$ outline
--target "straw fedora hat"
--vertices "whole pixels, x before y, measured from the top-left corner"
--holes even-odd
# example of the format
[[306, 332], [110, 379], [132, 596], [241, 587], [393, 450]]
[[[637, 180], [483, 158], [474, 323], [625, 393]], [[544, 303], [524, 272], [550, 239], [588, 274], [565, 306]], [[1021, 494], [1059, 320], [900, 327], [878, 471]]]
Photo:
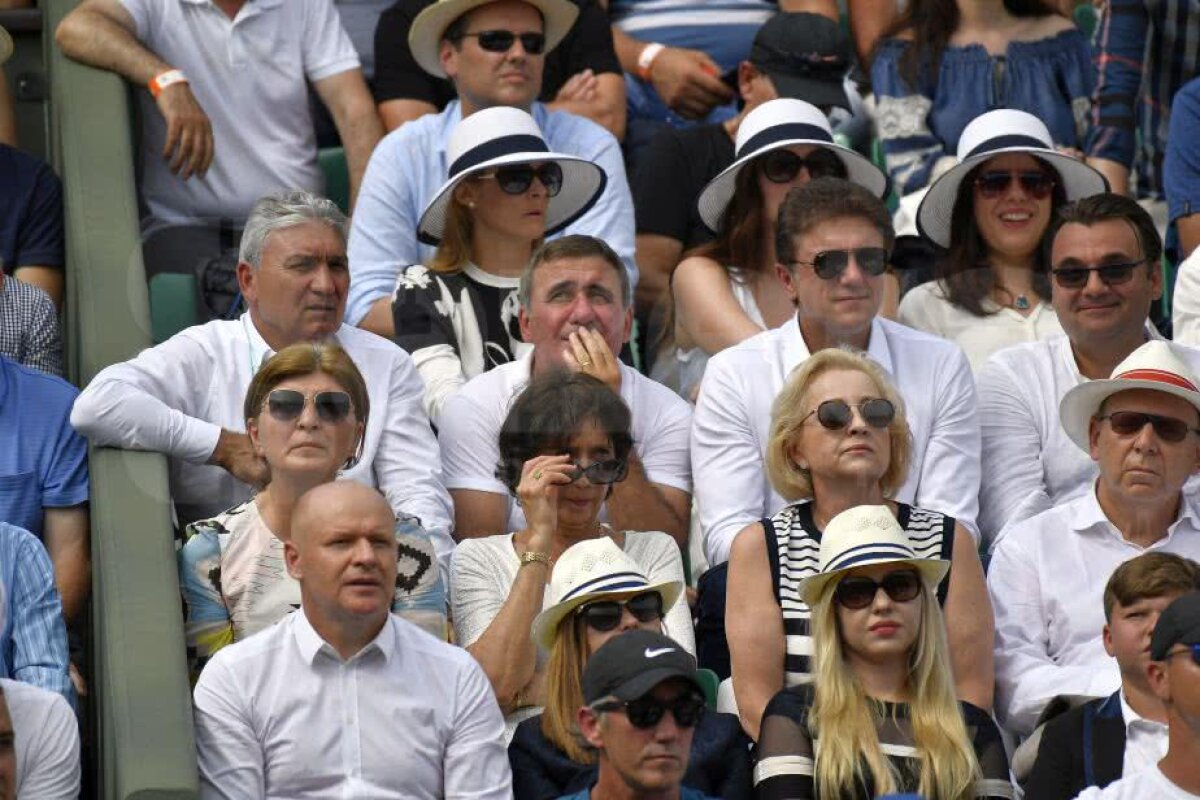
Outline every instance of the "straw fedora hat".
[[705, 225], [715, 232], [734, 192], [737, 177], [750, 161], [768, 152], [795, 145], [808, 145], [826, 148], [838, 156], [845, 166], [848, 179], [863, 186], [881, 198], [887, 189], [887, 176], [867, 159], [853, 150], [836, 144], [826, 116], [817, 108], [806, 101], [790, 98], [781, 98], [764, 103], [749, 113], [738, 127], [734, 162], [709, 182], [702, 191], [697, 202], [698, 211]]
[[[446, 78], [446, 74], [441, 65], [439, 55], [444, 32], [456, 19], [475, 8], [489, 4], [496, 0], [437, 0], [420, 11], [409, 29], [408, 42], [414, 60], [427, 72], [437, 77]], [[554, 49], [568, 33], [579, 14], [579, 7], [568, 0], [523, 0], [540, 12], [544, 22], [545, 54]]]
[[562, 187], [558, 194], [549, 198], [545, 221], [545, 235], [549, 236], [565, 228], [589, 210], [602, 194], [608, 178], [598, 165], [575, 156], [550, 151], [536, 123], [528, 113], [514, 107], [499, 106], [479, 111], [460, 121], [452, 131], [447, 147], [448, 179], [432, 198], [419, 219], [417, 232], [420, 242], [435, 245], [440, 242], [445, 227], [446, 217], [455, 187], [470, 176], [503, 166], [551, 162], [557, 163], [563, 171]]
[[1119, 392], [1134, 389], [1146, 389], [1164, 392], [1184, 399], [1200, 411], [1200, 382], [1188, 366], [1178, 355], [1171, 344], [1163, 340], [1151, 340], [1140, 346], [1116, 366], [1110, 378], [1088, 381], [1069, 390], [1060, 402], [1059, 415], [1064, 430], [1074, 443], [1086, 452], [1090, 452], [1089, 426], [1091, 420], [1108, 397]]
[[14, 50], [14, 43], [8, 31], [0, 24], [0, 66], [7, 62]]
[[959, 139], [957, 154], [959, 163], [939, 177], [929, 188], [917, 210], [917, 228], [920, 234], [943, 248], [949, 248], [951, 237], [951, 217], [962, 182], [973, 169], [994, 156], [1009, 153], [1027, 153], [1048, 164], [1055, 172], [1068, 201], [1108, 191], [1108, 183], [1101, 173], [1077, 159], [1057, 151], [1046, 124], [1031, 114], [1013, 109], [997, 109], [978, 116], [967, 125]]
[[554, 566], [549, 588], [549, 596], [554, 603], [535, 617], [532, 626], [532, 639], [547, 652], [552, 648], [560, 623], [580, 606], [601, 600], [625, 600], [644, 592], [655, 591], [661, 594], [664, 615], [671, 609], [683, 591], [682, 583], [674, 581], [651, 584], [639, 564], [627, 555], [611, 538], [606, 536], [577, 543], [566, 550]]
[[888, 507], [883, 505], [873, 506], [864, 505], [847, 509], [831, 519], [822, 534], [819, 552], [819, 572], [800, 581], [798, 587], [804, 602], [811, 606], [822, 596], [828, 586], [838, 581], [846, 571], [858, 567], [894, 563], [911, 565], [919, 571], [928, 591], [937, 586], [948, 572], [951, 563], [947, 560], [922, 558], [917, 555], [909, 539]]

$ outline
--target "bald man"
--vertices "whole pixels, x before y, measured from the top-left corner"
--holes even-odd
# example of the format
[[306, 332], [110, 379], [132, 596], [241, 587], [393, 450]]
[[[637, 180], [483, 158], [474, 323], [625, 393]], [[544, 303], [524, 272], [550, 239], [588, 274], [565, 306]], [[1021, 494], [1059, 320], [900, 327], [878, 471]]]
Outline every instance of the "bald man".
[[465, 651], [442, 642], [389, 612], [398, 577], [393, 515], [384, 497], [376, 490], [350, 480], [319, 485], [300, 498], [295, 509], [291, 540], [284, 545], [288, 573], [300, 583], [301, 608], [277, 625], [220, 650], [206, 666], [195, 688], [195, 715], [202, 798], [364, 797], [381, 798], [511, 798], [512, 788], [500, 710], [483, 671]]

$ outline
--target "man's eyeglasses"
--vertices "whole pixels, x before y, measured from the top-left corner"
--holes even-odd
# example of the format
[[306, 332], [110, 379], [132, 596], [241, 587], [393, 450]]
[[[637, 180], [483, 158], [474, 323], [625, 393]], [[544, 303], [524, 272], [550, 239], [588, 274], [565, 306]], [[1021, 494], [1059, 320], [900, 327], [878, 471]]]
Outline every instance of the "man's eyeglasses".
[[793, 264], [812, 266], [817, 276], [825, 280], [837, 279], [847, 268], [852, 255], [861, 271], [870, 276], [879, 276], [886, 271], [889, 255], [887, 249], [880, 247], [864, 247], [852, 249], [830, 250], [817, 253], [811, 262], [797, 261]]
[[998, 198], [1008, 191], [1014, 180], [1018, 181], [1024, 192], [1033, 199], [1042, 200], [1049, 196], [1056, 182], [1054, 178], [1045, 172], [1037, 170], [1017, 172], [995, 170], [982, 173], [975, 178], [975, 185], [981, 196], [988, 199]]
[[545, 48], [546, 39], [544, 34], [539, 32], [528, 32], [519, 34], [506, 30], [487, 30], [471, 33], [463, 33], [455, 39], [472, 37], [477, 39], [480, 47], [487, 52], [505, 53], [511, 49], [515, 41], [519, 38], [525, 53], [532, 55], [541, 55]]
[[535, 177], [545, 187], [548, 197], [554, 197], [560, 193], [563, 183], [563, 174], [561, 166], [553, 161], [535, 167], [531, 165], [517, 165], [500, 167], [491, 172], [479, 174], [480, 179], [494, 178], [504, 193], [511, 195], [520, 195], [528, 191]]
[[644, 623], [663, 619], [663, 602], [660, 593], [656, 591], [647, 591], [623, 601], [613, 600], [602, 600], [584, 605], [576, 613], [583, 618], [587, 625], [598, 632], [608, 632], [618, 627], [622, 618], [624, 609], [628, 608], [630, 612], [638, 622]]
[[658, 724], [666, 712], [670, 711], [679, 727], [690, 728], [697, 724], [705, 709], [705, 699], [695, 692], [688, 692], [668, 701], [664, 702], [649, 694], [628, 702], [622, 702], [615, 699], [597, 702], [591, 706], [594, 711], [614, 711], [623, 710], [632, 725], [640, 729], [650, 729]]
[[1200, 429], [1189, 426], [1187, 422], [1177, 418], [1146, 413], [1127, 411], [1120, 411], [1096, 417], [1099, 421], [1108, 420], [1113, 432], [1121, 436], [1130, 436], [1139, 434], [1147, 424], [1151, 425], [1156, 435], [1165, 442], [1176, 443], [1183, 441], [1189, 432], [1200, 433]]
[[1059, 286], [1068, 289], [1074, 289], [1083, 288], [1088, 283], [1091, 272], [1096, 272], [1103, 283], [1108, 286], [1124, 284], [1131, 280], [1134, 270], [1145, 262], [1144, 259], [1136, 262], [1126, 262], [1087, 267], [1063, 267], [1052, 269], [1051, 273]]
[[834, 591], [834, 598], [839, 605], [851, 610], [857, 610], [865, 608], [872, 604], [880, 587], [893, 602], [907, 602], [915, 599], [921, 590], [922, 582], [917, 570], [907, 569], [889, 572], [879, 583], [864, 576], [849, 576], [840, 581]]
[[790, 183], [796, 178], [801, 168], [806, 168], [811, 179], [823, 177], [846, 178], [846, 167], [838, 156], [826, 149], [819, 148], [803, 157], [787, 149], [775, 150], [764, 155], [758, 161], [765, 176], [769, 181], [779, 184]]
[[628, 464], [626, 460], [616, 458], [594, 462], [584, 467], [574, 463], [575, 470], [572, 478], [572, 482], [586, 476], [590, 483], [599, 485], [610, 484], [624, 480], [627, 475]]
[[889, 426], [895, 418], [895, 408], [891, 401], [883, 398], [875, 398], [856, 404], [850, 404], [842, 400], [828, 400], [823, 402], [813, 411], [804, 417], [801, 424], [815, 414], [819, 423], [825, 428], [832, 431], [844, 430], [852, 421], [852, 409], [857, 408], [864, 421], [872, 427], [881, 429]]
[[[267, 396], [267, 408], [272, 417], [281, 422], [290, 422], [299, 418], [303, 412], [307, 400], [304, 394], [296, 390], [284, 389], [275, 389]], [[324, 391], [313, 395], [312, 401], [317, 414], [322, 421], [330, 423], [338, 423], [346, 419], [352, 408], [350, 396], [344, 391]]]

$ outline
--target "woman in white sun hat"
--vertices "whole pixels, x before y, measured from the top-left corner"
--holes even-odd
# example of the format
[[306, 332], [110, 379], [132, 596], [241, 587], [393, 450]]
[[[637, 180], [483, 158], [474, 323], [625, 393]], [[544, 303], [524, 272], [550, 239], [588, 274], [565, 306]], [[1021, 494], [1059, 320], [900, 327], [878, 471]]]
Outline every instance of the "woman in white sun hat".
[[827, 117], [813, 105], [796, 99], [776, 99], [763, 104], [747, 115], [737, 131], [735, 161], [705, 186], [697, 201], [701, 219], [717, 238], [691, 252], [677, 267], [670, 282], [674, 309], [673, 334], [661, 343], [654, 376], [692, 401], [709, 356], [764, 330], [780, 326], [796, 313], [777, 274], [775, 260], [775, 224], [779, 207], [789, 190], [818, 177], [842, 177], [858, 183], [880, 197], [886, 190], [886, 176], [867, 159], [835, 142]]
[[600, 166], [576, 157], [550, 151], [532, 117], [518, 108], [496, 107], [475, 112], [456, 125], [447, 147], [448, 178], [419, 217], [417, 236], [422, 242], [439, 246], [429, 264], [410, 266], [399, 273], [392, 307], [396, 342], [411, 354], [425, 384], [425, 409], [436, 425], [443, 401], [471, 377], [520, 357], [527, 348], [519, 331], [517, 290], [520, 276], [542, 238], [564, 229], [593, 206], [605, 187], [606, 177]]
[[1104, 176], [1078, 159], [1056, 151], [1045, 124], [1027, 112], [1002, 108], [979, 116], [966, 127], [959, 141], [958, 164], [935, 181], [919, 206], [916, 223], [921, 234], [947, 252], [936, 262], [936, 280], [911, 289], [901, 301], [899, 318], [904, 324], [955, 341], [964, 351], [976, 371], [992, 353], [1004, 347], [1064, 334], [1050, 303], [1049, 266], [1041, 243], [1054, 213], [1063, 204], [1107, 190]]
[[855, 506], [830, 519], [819, 547], [819, 570], [799, 583], [799, 592], [812, 611], [815, 681], [783, 690], [772, 699], [764, 715], [755, 771], [756, 796], [762, 800], [820, 798], [824, 800], [862, 800], [896, 792], [918, 792], [922, 797], [955, 800], [1014, 797], [1000, 731], [985, 710], [956, 699], [943, 618], [934, 593], [950, 566], [946, 560], [919, 558], [888, 506]]

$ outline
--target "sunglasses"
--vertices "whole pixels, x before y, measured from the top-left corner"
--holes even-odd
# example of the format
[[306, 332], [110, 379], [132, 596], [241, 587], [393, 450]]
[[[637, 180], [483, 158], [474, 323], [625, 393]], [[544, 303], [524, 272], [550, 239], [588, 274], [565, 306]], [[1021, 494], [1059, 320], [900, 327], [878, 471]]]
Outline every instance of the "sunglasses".
[[1187, 649], [1169, 653], [1164, 658], [1164, 660], [1168, 660], [1179, 655], [1190, 654], [1195, 664], [1200, 665], [1200, 643], [1195, 644], [1186, 645]]
[[837, 431], [845, 429], [852, 421], [852, 409], [857, 408], [862, 418], [869, 426], [880, 429], [888, 427], [895, 418], [895, 407], [891, 401], [880, 397], [856, 404], [849, 404], [842, 400], [828, 400], [821, 403], [814, 411], [810, 412], [801, 420], [801, 424], [815, 414], [819, 423], [828, 430]]
[[1035, 170], [1018, 172], [1006, 171], [987, 171], [975, 177], [975, 185], [981, 196], [988, 199], [995, 199], [1008, 192], [1014, 180], [1018, 181], [1025, 194], [1037, 200], [1043, 200], [1049, 196], [1056, 182], [1052, 176], [1042, 171]]
[[628, 461], [616, 458], [594, 462], [585, 467], [574, 463], [575, 471], [572, 478], [572, 482], [576, 481], [585, 476], [591, 484], [602, 485], [610, 484], [624, 480], [627, 475], [628, 467]]
[[1122, 411], [1096, 417], [1097, 420], [1108, 420], [1113, 432], [1121, 436], [1130, 436], [1139, 434], [1147, 424], [1151, 425], [1157, 437], [1166, 442], [1178, 443], [1184, 440], [1189, 432], [1200, 433], [1200, 429], [1190, 427], [1185, 421], [1177, 418], [1139, 412]]
[[[276, 389], [268, 393], [267, 406], [272, 417], [281, 422], [290, 422], [300, 418], [308, 399], [298, 390]], [[312, 400], [318, 418], [327, 423], [339, 423], [347, 418], [352, 408], [350, 396], [346, 392], [338, 391], [324, 391], [313, 395]]]
[[864, 609], [873, 603], [879, 589], [882, 588], [890, 599], [895, 602], [908, 602], [916, 598], [921, 591], [922, 583], [920, 576], [915, 570], [907, 569], [890, 572], [879, 583], [864, 576], [852, 576], [841, 579], [834, 592], [834, 598], [839, 605], [851, 610]]
[[577, 612], [589, 627], [598, 632], [608, 632], [614, 630], [620, 624], [623, 614], [623, 610], [627, 608], [638, 622], [645, 623], [663, 619], [663, 599], [657, 591], [649, 591], [634, 596], [624, 601], [610, 600], [602, 600], [582, 606]]
[[845, 165], [838, 156], [828, 150], [822, 149], [815, 150], [807, 156], [802, 157], [789, 150], [781, 149], [770, 152], [759, 159], [762, 171], [766, 178], [773, 183], [782, 184], [792, 182], [804, 167], [811, 178], [830, 177], [846, 178]]
[[812, 266], [817, 276], [825, 280], [837, 279], [847, 268], [852, 255], [861, 271], [870, 276], [879, 276], [886, 271], [889, 255], [887, 249], [880, 247], [864, 247], [852, 249], [823, 251], [816, 254], [812, 262], [792, 262], [796, 264]]
[[1103, 283], [1107, 286], [1124, 284], [1131, 280], [1134, 270], [1146, 261], [1144, 260], [1133, 262], [1119, 263], [1090, 267], [1060, 267], [1051, 271], [1057, 284], [1062, 288], [1075, 289], [1084, 287], [1089, 281], [1091, 272], [1096, 272]]
[[486, 30], [473, 33], [462, 33], [456, 40], [471, 37], [477, 38], [479, 46], [485, 51], [497, 53], [505, 53], [511, 49], [515, 41], [519, 38], [523, 49], [528, 55], [541, 55], [545, 49], [546, 39], [544, 33], [530, 32], [518, 34], [507, 30]]
[[536, 177], [545, 188], [548, 196], [553, 197], [558, 195], [563, 185], [563, 173], [560, 164], [550, 162], [539, 166], [523, 165], [500, 167], [491, 172], [479, 175], [480, 179], [494, 178], [504, 193], [511, 195], [520, 195], [527, 192]]
[[677, 725], [682, 728], [691, 728], [697, 724], [705, 709], [705, 701], [703, 697], [693, 692], [687, 692], [666, 703], [648, 694], [635, 700], [624, 702], [614, 700], [595, 704], [591, 707], [597, 711], [611, 711], [624, 710], [629, 721], [635, 728], [648, 729], [657, 725], [667, 711], [671, 711]]

